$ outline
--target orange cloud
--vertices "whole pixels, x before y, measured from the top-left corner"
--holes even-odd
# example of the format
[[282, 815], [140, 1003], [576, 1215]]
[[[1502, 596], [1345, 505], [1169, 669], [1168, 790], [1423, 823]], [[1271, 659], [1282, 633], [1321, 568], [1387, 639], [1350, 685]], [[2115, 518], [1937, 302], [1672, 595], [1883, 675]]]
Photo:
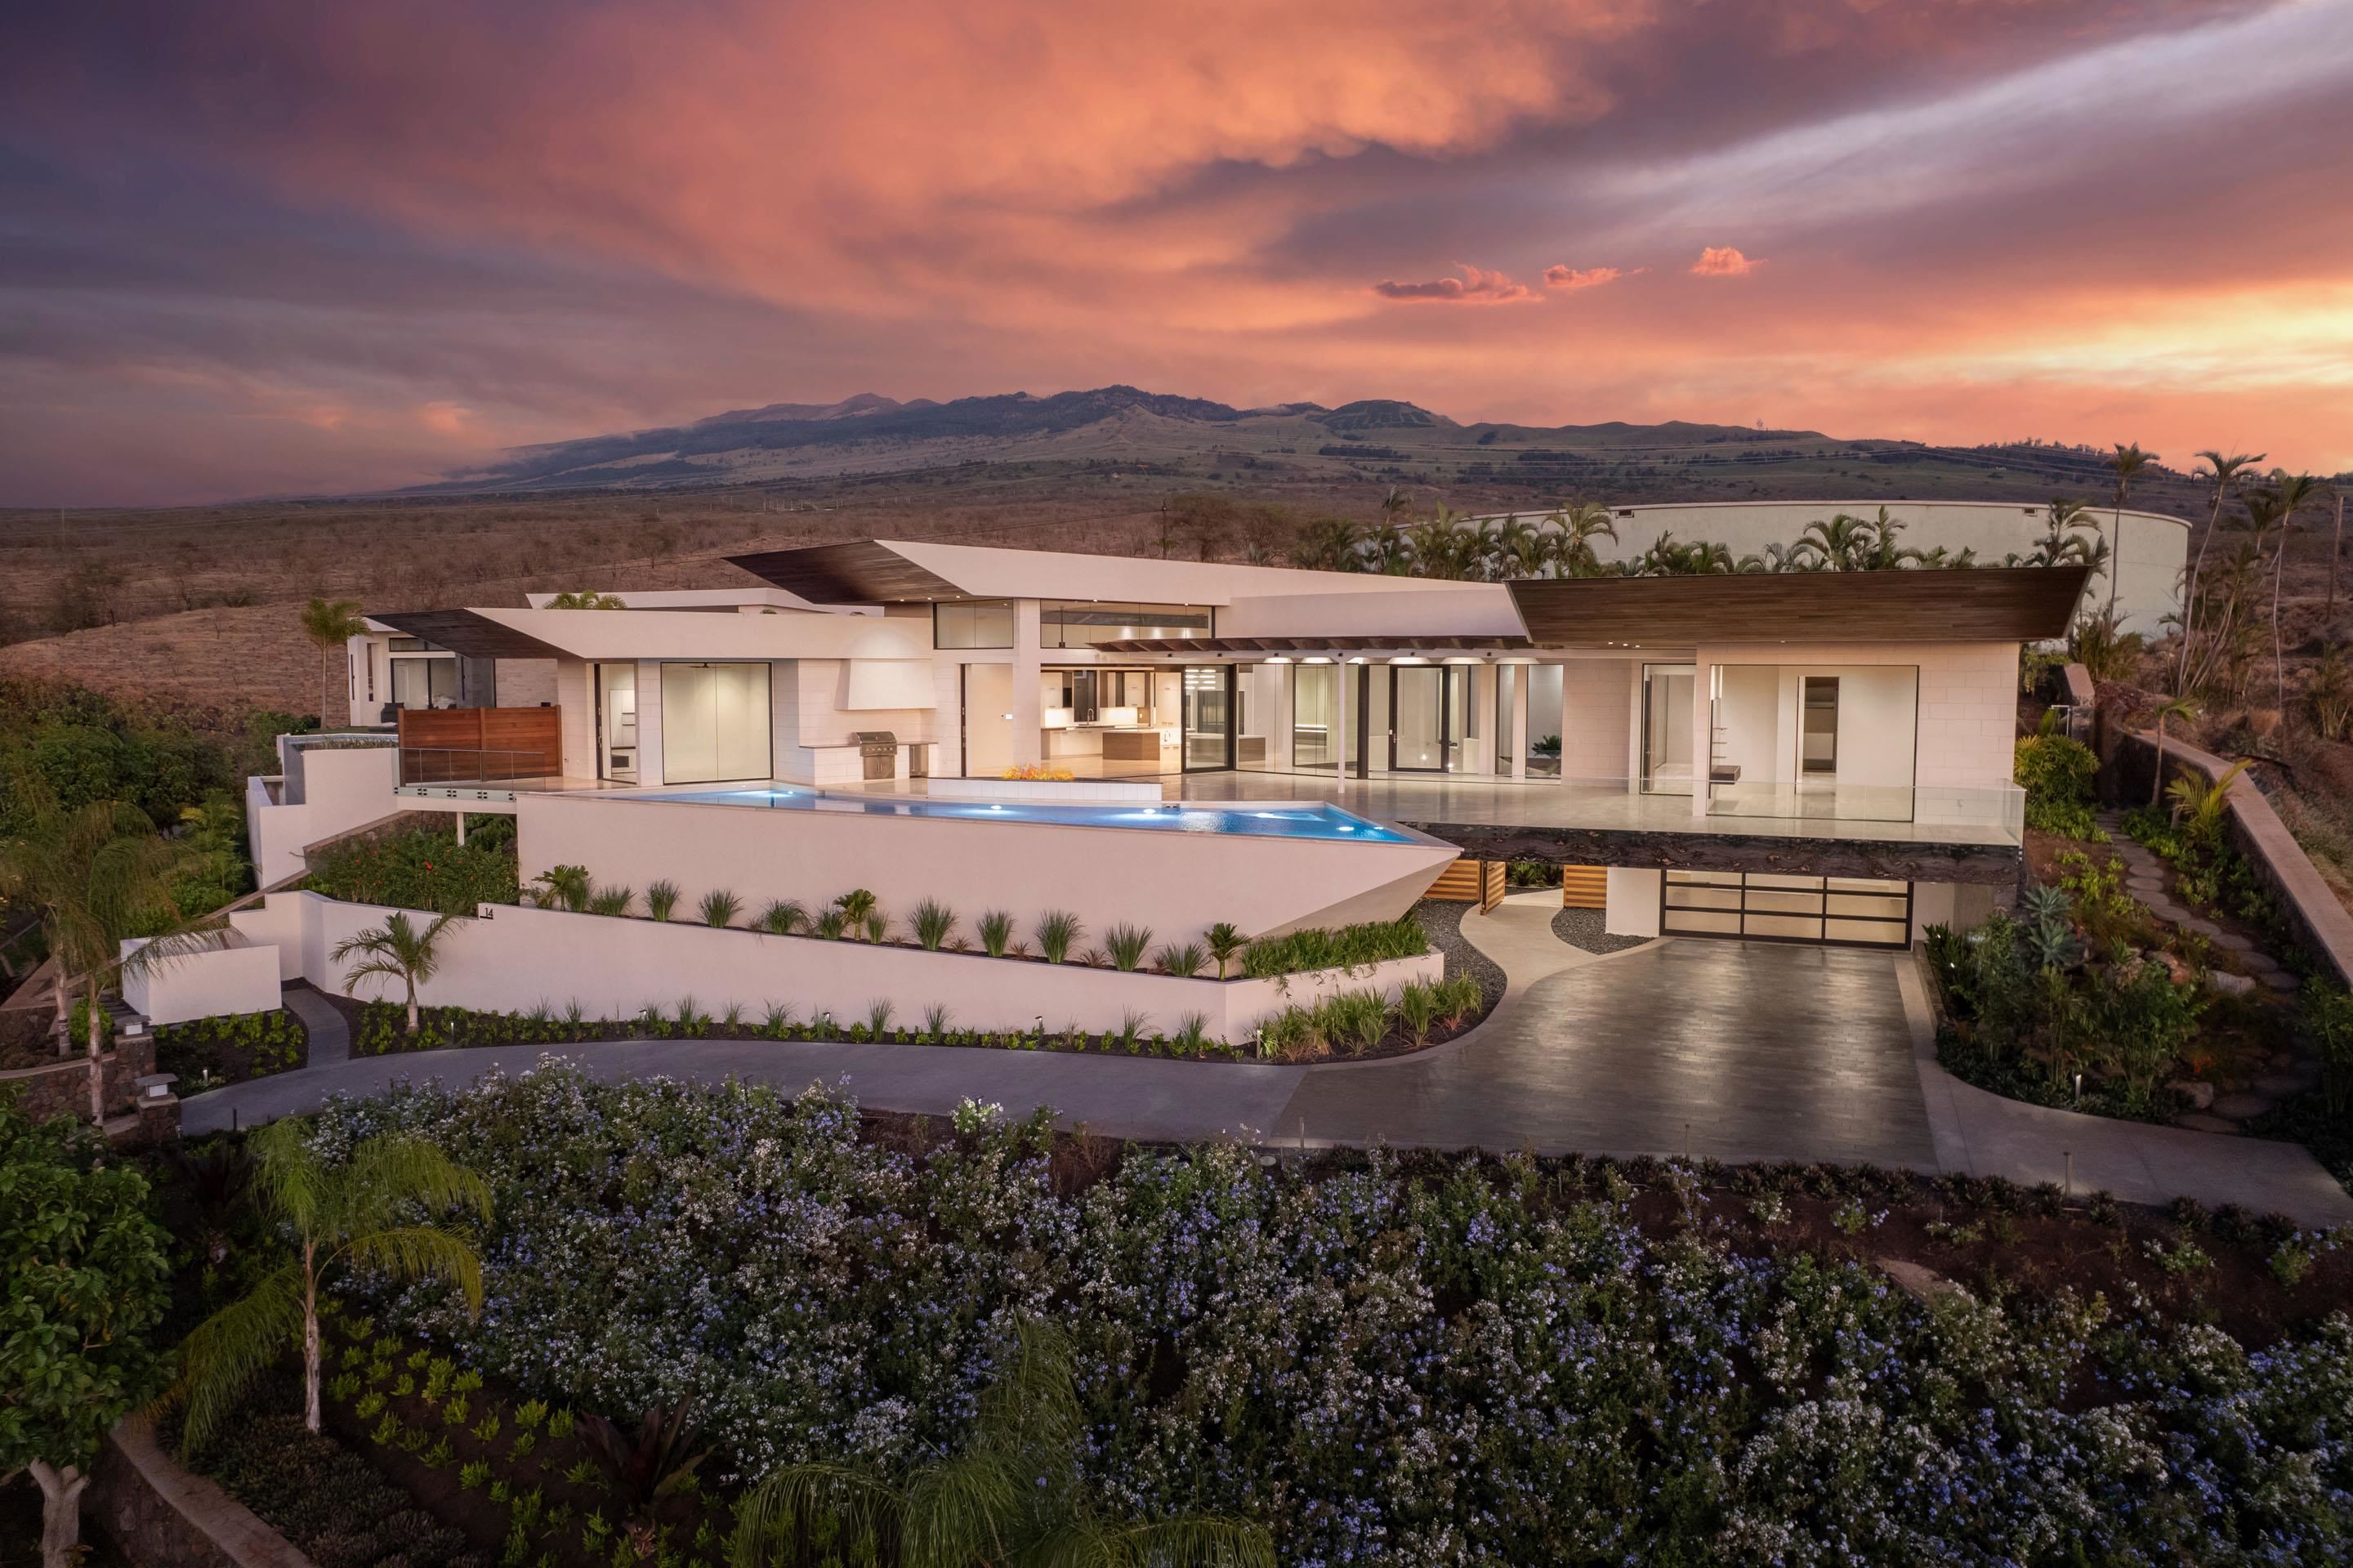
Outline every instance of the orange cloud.
[[1525, 302], [1538, 297], [1535, 291], [1499, 271], [1490, 271], [1460, 263], [1464, 276], [1419, 281], [1383, 281], [1373, 285], [1371, 291], [1381, 298], [1402, 302], [1493, 304]]
[[1735, 247], [1707, 247], [1690, 269], [1692, 275], [1709, 277], [1730, 277], [1746, 275], [1765, 264], [1764, 259], [1751, 259]]
[[1564, 264], [1557, 264], [1546, 268], [1544, 278], [1546, 288], [1572, 291], [1607, 284], [1630, 274], [1615, 267], [1572, 268]]

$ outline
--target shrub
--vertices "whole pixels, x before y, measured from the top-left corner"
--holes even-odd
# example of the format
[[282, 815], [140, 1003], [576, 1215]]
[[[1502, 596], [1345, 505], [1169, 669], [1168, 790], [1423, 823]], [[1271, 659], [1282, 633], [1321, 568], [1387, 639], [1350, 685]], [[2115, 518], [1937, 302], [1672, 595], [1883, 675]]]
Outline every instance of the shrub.
[[1419, 922], [1409, 916], [1395, 921], [1368, 923], [1335, 928], [1306, 928], [1280, 937], [1251, 941], [1242, 955], [1242, 973], [1248, 978], [1272, 978], [1286, 974], [1339, 968], [1360, 968], [1393, 959], [1424, 955], [1429, 949], [1428, 936]]
[[1140, 968], [1153, 934], [1148, 927], [1122, 924], [1110, 927], [1104, 934], [1103, 939], [1113, 967], [1124, 972], [1132, 972]]
[[951, 909], [934, 900], [927, 898], [918, 902], [911, 916], [911, 925], [919, 946], [928, 951], [938, 951], [948, 942], [958, 924], [958, 918]]
[[267, 1012], [209, 1017], [159, 1028], [154, 1035], [156, 1071], [178, 1075], [182, 1094], [197, 1092], [208, 1083], [235, 1082], [292, 1069], [304, 1064], [307, 1054], [307, 1033], [291, 1013], [280, 1010]]
[[773, 899], [765, 906], [753, 924], [756, 928], [778, 936], [789, 935], [806, 924], [807, 916], [803, 906], [797, 901], [786, 899]]
[[634, 890], [627, 886], [599, 888], [591, 894], [586, 904], [586, 913], [611, 917], [623, 917], [628, 916], [634, 900]]
[[479, 904], [517, 905], [522, 896], [512, 851], [477, 843], [458, 844], [453, 834], [429, 826], [351, 842], [320, 853], [303, 885], [336, 899], [429, 912], [470, 915]]
[[1010, 945], [1014, 927], [1011, 916], [1003, 910], [985, 912], [976, 924], [976, 928], [984, 951], [991, 958], [1004, 958]]
[[1076, 916], [1066, 911], [1049, 911], [1039, 916], [1036, 926], [1036, 935], [1040, 954], [1048, 962], [1058, 964], [1066, 961], [1072, 945], [1084, 934], [1084, 927]]
[[741, 901], [732, 891], [715, 889], [706, 893], [698, 905], [700, 919], [708, 927], [731, 927], [741, 909]]
[[862, 925], [864, 939], [871, 944], [881, 944], [886, 939], [890, 927], [889, 917], [879, 910], [866, 915]]
[[1189, 943], [1180, 947], [1173, 944], [1165, 944], [1155, 954], [1155, 963], [1165, 973], [1179, 978], [1192, 978], [1198, 975], [1207, 961], [1207, 956], [1199, 943]]
[[2093, 818], [2097, 756], [2082, 744], [2058, 733], [2043, 733], [2017, 741], [2014, 755], [2014, 780], [2024, 789], [2027, 826], [2071, 838], [2090, 840], [2099, 833]]
[[680, 896], [680, 891], [675, 884], [666, 879], [659, 879], [650, 884], [647, 889], [646, 899], [649, 917], [655, 921], [665, 922], [670, 920]]
[[2300, 1026], [2323, 1064], [2323, 1097], [2330, 1113], [2341, 1115], [2353, 1101], [2353, 992], [2314, 980], [2305, 985], [2300, 1002]]
[[811, 935], [825, 940], [838, 940], [842, 938], [847, 929], [847, 917], [839, 908], [828, 908], [819, 914], [810, 927]]
[[1324, 1018], [1323, 1033], [1337, 1047], [1353, 1054], [1376, 1048], [1386, 1035], [1389, 1010], [1382, 992], [1373, 990], [1357, 990], [1336, 992], [1324, 1001], [1317, 1009]]

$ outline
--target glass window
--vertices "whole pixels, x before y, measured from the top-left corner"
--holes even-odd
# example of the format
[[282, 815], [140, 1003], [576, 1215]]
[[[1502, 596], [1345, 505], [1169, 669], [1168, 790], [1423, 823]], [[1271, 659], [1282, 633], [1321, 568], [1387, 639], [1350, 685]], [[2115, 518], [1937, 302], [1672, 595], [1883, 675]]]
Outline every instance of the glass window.
[[1046, 600], [1040, 603], [1040, 641], [1045, 647], [1085, 647], [1098, 642], [1153, 639], [1206, 638], [1213, 634], [1213, 614], [1209, 608], [1124, 602]]
[[1232, 715], [1230, 703], [1232, 682], [1230, 666], [1187, 667], [1184, 672], [1184, 768], [1187, 770], [1223, 769], [1232, 767]]
[[997, 649], [1013, 647], [1013, 614], [1010, 600], [936, 603], [934, 607], [934, 644], [937, 649]]
[[396, 653], [412, 653], [427, 652], [427, 644], [422, 638], [408, 636], [396, 636], [389, 639], [387, 644], [389, 652]]
[[1319, 770], [1336, 770], [1339, 760], [1341, 726], [1341, 666], [1332, 664], [1297, 666], [1294, 676], [1293, 726], [1293, 758], [1294, 768]]
[[1644, 684], [1642, 789], [1647, 792], [1688, 794], [1694, 791], [1694, 777], [1693, 726], [1695, 694], [1695, 665], [1643, 665]]
[[662, 668], [661, 747], [664, 780], [675, 784], [767, 779], [772, 774], [770, 738], [770, 666], [764, 662], [723, 663], [668, 662]]
[[454, 656], [405, 657], [391, 660], [392, 699], [396, 705], [404, 708], [425, 708], [457, 705], [459, 694], [458, 662]]

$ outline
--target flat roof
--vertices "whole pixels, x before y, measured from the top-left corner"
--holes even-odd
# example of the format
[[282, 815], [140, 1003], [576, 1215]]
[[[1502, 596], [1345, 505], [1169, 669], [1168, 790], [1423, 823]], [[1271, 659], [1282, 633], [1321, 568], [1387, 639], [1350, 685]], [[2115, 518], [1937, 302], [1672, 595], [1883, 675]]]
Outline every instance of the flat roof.
[[1720, 641], [2037, 641], [2064, 638], [2089, 576], [2088, 566], [2053, 567], [1906, 568], [1879, 571], [1829, 571], [1517, 580], [1506, 584], [1533, 642], [1541, 647], [1647, 642], [1684, 646]]
[[936, 543], [871, 539], [727, 557], [731, 563], [814, 604], [872, 604], [1011, 599], [1050, 599], [1140, 603], [1225, 606], [1240, 599], [1286, 595], [1344, 594], [1366, 598], [1462, 588], [1464, 583], [1396, 576]]

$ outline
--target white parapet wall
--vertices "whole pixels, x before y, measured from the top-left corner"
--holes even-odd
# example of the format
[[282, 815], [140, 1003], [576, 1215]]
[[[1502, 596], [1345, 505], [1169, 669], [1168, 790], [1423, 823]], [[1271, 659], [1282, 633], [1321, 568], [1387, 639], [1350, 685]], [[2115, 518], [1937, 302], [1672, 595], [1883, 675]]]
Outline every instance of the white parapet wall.
[[[895, 1025], [920, 1026], [931, 1007], [945, 1007], [951, 1027], [986, 1029], [1120, 1029], [1131, 1012], [1144, 1016], [1145, 1032], [1174, 1033], [1189, 1015], [1200, 1015], [1210, 1036], [1239, 1044], [1265, 1017], [1337, 991], [1377, 989], [1392, 1000], [1404, 982], [1440, 979], [1443, 959], [1435, 953], [1356, 969], [1223, 981], [943, 951], [506, 906], [483, 906], [481, 917], [455, 921], [444, 931], [440, 968], [419, 991], [424, 1004], [520, 1012], [543, 1004], [560, 1013], [576, 1002], [586, 1017], [628, 1020], [650, 1006], [672, 1012], [686, 999], [715, 1017], [733, 1006], [755, 1022], [773, 1005], [788, 1006], [801, 1022], [827, 1012], [844, 1026], [866, 1018], [873, 1002], [889, 1001]], [[396, 912], [303, 892], [269, 895], [261, 907], [231, 915], [237, 934], [258, 951], [276, 950], [278, 980], [303, 979], [323, 990], [345, 994], [348, 968], [330, 957], [336, 945]], [[364, 986], [359, 995], [403, 1000], [396, 981], [389, 993]]]
[[269, 886], [304, 871], [303, 848], [380, 819], [410, 804], [396, 795], [400, 758], [396, 747], [388, 745], [317, 746], [302, 748], [301, 800], [295, 802], [273, 798], [270, 781], [257, 778], [248, 779], [247, 813], [248, 838], [259, 885]]
[[[270, 1011], [280, 1006], [280, 955], [272, 946], [251, 944], [243, 935], [233, 930], [207, 938], [200, 948], [174, 954], [149, 964], [126, 966], [121, 986], [124, 1001], [154, 1025], [162, 1026], [205, 1017]], [[126, 958], [147, 945], [145, 938], [122, 942], [121, 949]]]
[[871, 891], [893, 922], [903, 922], [920, 900], [936, 900], [970, 923], [992, 908], [1010, 914], [1024, 935], [1044, 911], [1073, 912], [1087, 928], [1080, 948], [1097, 943], [1114, 924], [1151, 927], [1159, 940], [1191, 941], [1214, 924], [1228, 921], [1253, 938], [1308, 926], [1333, 927], [1401, 916], [1460, 852], [1430, 839], [1359, 841], [776, 809], [580, 795], [518, 799], [519, 872], [526, 884], [555, 864], [584, 865], [598, 887], [630, 887], [640, 900], [657, 879], [675, 884], [685, 913], [713, 889], [735, 894], [748, 916], [775, 897], [820, 908], [853, 888]]

